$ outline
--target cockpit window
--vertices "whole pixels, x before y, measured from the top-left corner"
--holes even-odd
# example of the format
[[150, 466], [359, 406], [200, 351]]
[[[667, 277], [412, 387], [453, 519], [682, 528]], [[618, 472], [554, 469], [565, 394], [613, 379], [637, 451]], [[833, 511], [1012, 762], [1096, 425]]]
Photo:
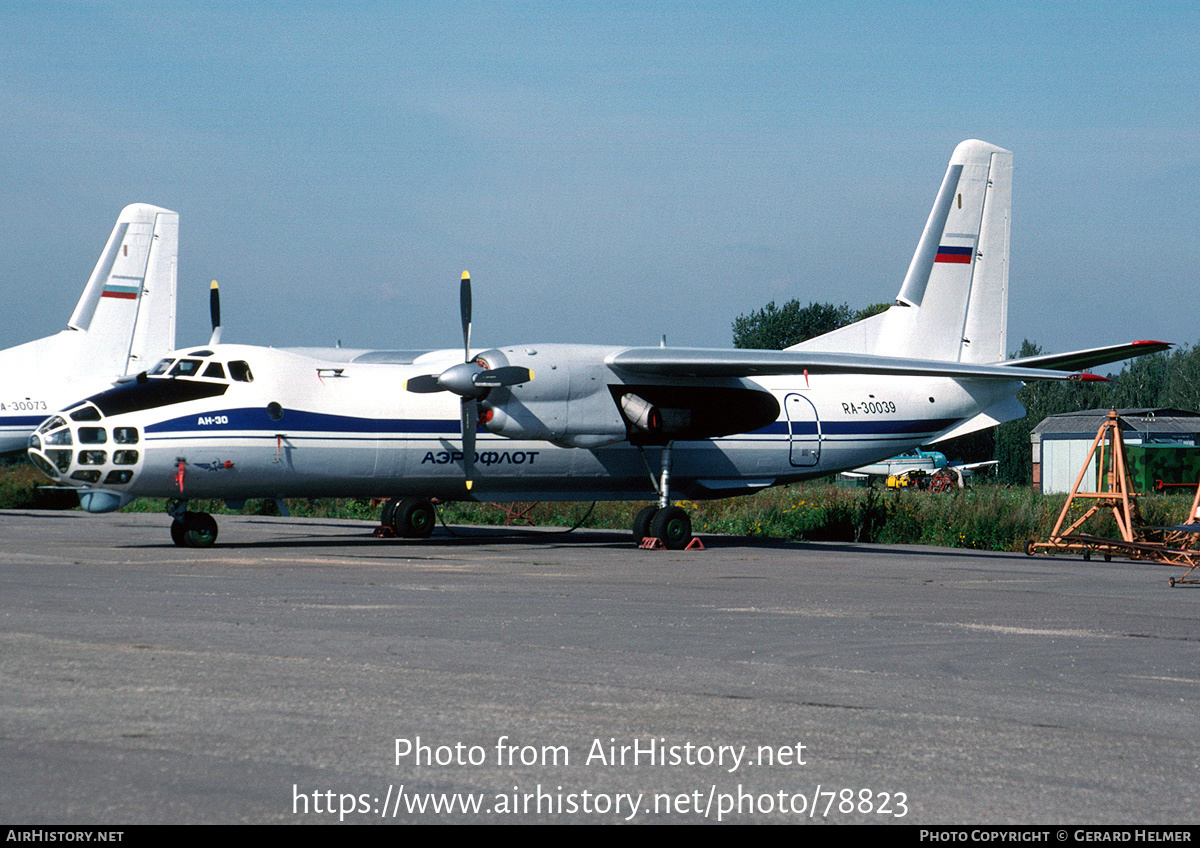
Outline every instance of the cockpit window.
[[99, 410], [95, 407], [89, 404], [83, 404], [72, 408], [69, 412], [71, 419], [78, 422], [86, 422], [99, 421], [101, 417]]
[[205, 369], [202, 376], [206, 378], [223, 379], [225, 378], [225, 372], [220, 362], [211, 362]]
[[236, 381], [247, 382], [253, 382], [253, 376], [249, 364], [244, 361], [233, 361], [228, 364], [230, 376]]
[[177, 377], [189, 377], [196, 376], [202, 363], [202, 360], [192, 359], [180, 359], [169, 372], [170, 376]]
[[148, 373], [151, 375], [161, 375], [167, 373], [173, 360], [168, 358], [159, 361]]

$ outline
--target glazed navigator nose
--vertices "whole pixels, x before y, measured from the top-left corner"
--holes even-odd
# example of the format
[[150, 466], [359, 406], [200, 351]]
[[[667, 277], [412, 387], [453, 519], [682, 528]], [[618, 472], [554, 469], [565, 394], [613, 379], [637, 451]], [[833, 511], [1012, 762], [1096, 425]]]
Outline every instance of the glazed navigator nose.
[[57, 483], [78, 489], [82, 506], [91, 511], [108, 511], [119, 508], [130, 499], [121, 492], [135, 479], [141, 463], [140, 436], [137, 428], [107, 421], [98, 408], [90, 403], [84, 402], [48, 418], [30, 435], [28, 453], [33, 464], [43, 473]]

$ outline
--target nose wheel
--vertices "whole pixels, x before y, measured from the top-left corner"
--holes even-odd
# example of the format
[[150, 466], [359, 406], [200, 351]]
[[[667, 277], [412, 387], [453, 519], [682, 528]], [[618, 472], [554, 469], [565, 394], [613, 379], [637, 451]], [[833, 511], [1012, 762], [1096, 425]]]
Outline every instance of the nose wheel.
[[167, 508], [173, 519], [170, 530], [172, 540], [176, 546], [202, 548], [211, 546], [215, 543], [218, 533], [217, 521], [209, 513], [185, 511], [186, 502], [172, 502]]

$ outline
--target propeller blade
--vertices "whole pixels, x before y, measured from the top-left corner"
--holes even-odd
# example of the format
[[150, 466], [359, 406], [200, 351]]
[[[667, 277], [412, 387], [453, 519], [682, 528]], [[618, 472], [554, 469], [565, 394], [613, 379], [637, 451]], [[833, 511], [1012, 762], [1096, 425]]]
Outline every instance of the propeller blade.
[[464, 345], [464, 361], [470, 361], [470, 345], [472, 302], [470, 277], [468, 272], [464, 270], [460, 283], [460, 308]]
[[210, 345], [220, 344], [221, 332], [220, 300], [218, 282], [213, 280], [210, 286], [210, 312], [212, 331], [209, 342]]
[[480, 372], [471, 379], [475, 387], [482, 388], [493, 388], [516, 385], [532, 381], [534, 376], [530, 369], [517, 366], [506, 366], [499, 368]]
[[407, 380], [404, 385], [405, 390], [415, 393], [433, 393], [447, 390], [438, 382], [438, 375], [421, 375]]
[[464, 398], [462, 402], [462, 420], [463, 426], [462, 437], [463, 459], [466, 487], [469, 491], [472, 487], [474, 480], [474, 466], [476, 435], [478, 424], [478, 404], [474, 399]]

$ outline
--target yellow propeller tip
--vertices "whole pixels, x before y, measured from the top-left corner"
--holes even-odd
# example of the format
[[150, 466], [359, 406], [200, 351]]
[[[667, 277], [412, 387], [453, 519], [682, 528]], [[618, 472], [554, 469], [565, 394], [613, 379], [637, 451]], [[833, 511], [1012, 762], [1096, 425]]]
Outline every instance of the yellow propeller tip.
[[464, 270], [461, 277], [462, 280], [469, 280], [470, 276], [468, 271]]
[[212, 280], [210, 286], [211, 289], [215, 289], [219, 288], [218, 283], [216, 280]]

